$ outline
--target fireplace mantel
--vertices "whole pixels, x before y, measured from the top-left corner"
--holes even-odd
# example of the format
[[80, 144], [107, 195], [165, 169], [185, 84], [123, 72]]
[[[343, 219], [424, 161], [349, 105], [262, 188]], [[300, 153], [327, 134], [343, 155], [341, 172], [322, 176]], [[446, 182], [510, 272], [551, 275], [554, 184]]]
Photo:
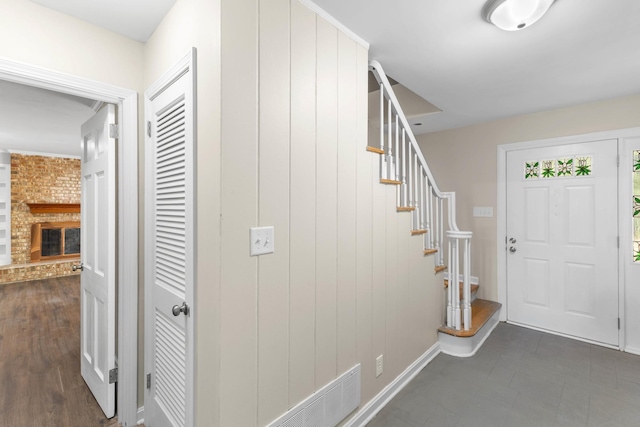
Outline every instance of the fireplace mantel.
[[27, 203], [30, 209], [32, 214], [40, 214], [45, 213], [49, 214], [56, 213], [80, 213], [80, 203]]

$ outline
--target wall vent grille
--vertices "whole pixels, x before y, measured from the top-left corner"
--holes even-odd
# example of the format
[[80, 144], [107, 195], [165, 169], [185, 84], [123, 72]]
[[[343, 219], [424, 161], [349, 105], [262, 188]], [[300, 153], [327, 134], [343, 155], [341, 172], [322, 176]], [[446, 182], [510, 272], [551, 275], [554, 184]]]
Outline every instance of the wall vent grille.
[[334, 427], [355, 409], [359, 406], [361, 398], [361, 368], [360, 363], [300, 403], [276, 420], [270, 423], [268, 427]]

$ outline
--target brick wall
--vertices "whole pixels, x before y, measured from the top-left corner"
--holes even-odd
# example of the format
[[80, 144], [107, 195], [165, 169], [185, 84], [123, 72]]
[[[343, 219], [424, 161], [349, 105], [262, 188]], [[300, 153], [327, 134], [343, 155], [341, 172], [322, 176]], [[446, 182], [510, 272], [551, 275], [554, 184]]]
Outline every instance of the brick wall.
[[70, 268], [74, 261], [55, 261], [36, 263], [30, 263], [31, 236], [31, 224], [40, 222], [80, 221], [80, 214], [32, 214], [26, 203], [80, 203], [81, 189], [81, 165], [79, 159], [74, 159], [16, 154], [11, 154], [11, 167], [12, 261], [12, 265], [0, 268], [0, 283], [4, 283], [74, 274]]

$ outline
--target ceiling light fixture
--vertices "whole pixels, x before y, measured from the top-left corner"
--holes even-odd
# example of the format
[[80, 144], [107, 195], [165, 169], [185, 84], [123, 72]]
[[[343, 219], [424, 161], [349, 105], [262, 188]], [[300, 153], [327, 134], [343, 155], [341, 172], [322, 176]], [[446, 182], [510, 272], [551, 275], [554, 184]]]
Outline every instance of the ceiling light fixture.
[[529, 27], [541, 18], [556, 0], [489, 0], [482, 9], [482, 14], [485, 20], [495, 25], [499, 28], [508, 31], [517, 31]]

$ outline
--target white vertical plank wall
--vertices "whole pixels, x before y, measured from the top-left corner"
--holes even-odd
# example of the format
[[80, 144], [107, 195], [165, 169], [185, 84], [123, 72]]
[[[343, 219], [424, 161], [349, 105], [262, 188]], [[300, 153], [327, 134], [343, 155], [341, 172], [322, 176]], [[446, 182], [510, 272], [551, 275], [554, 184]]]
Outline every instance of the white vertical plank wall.
[[[377, 186], [378, 164], [373, 165], [372, 160], [373, 156], [361, 155], [361, 147], [367, 145], [368, 111], [367, 107], [368, 99], [368, 85], [367, 81], [368, 51], [358, 45], [357, 58], [357, 119], [356, 117], [358, 146], [359, 152], [357, 158], [357, 239], [357, 301], [357, 357], [361, 364], [362, 372], [368, 373], [362, 376], [362, 391], [372, 390], [375, 376], [370, 374], [375, 371], [375, 360], [370, 357], [373, 348], [372, 335], [372, 302], [373, 248], [373, 186]], [[363, 400], [368, 400], [373, 396], [367, 396], [363, 394]]]
[[[373, 221], [372, 234], [373, 248], [372, 317], [372, 333], [373, 359], [385, 353], [386, 349], [386, 272], [387, 264], [385, 259], [386, 255], [386, 195], [387, 187], [379, 183], [380, 164], [378, 156], [370, 156], [373, 162], [374, 180], [372, 211]], [[375, 364], [372, 372], [375, 383], [375, 389], [388, 382], [385, 376], [375, 377]]]
[[393, 185], [386, 185], [386, 200], [384, 208], [386, 225], [385, 248], [386, 248], [385, 261], [387, 265], [385, 275], [386, 288], [385, 293], [386, 314], [385, 318], [386, 336], [384, 364], [384, 372], [387, 378], [394, 378], [399, 374], [398, 351], [397, 319], [398, 307], [398, 283], [397, 278], [398, 270], [397, 266], [398, 260], [398, 234], [401, 232], [406, 235], [410, 233], [409, 229], [398, 230], [398, 216], [405, 213], [398, 213], [396, 207], [396, 200], [397, 186]]
[[[220, 341], [220, 403], [219, 426], [256, 426], [257, 395], [256, 391], [258, 358], [257, 339], [257, 258], [248, 256], [249, 250], [248, 240], [249, 228], [257, 224], [258, 179], [256, 165], [258, 160], [257, 109], [245, 107], [257, 104], [257, 79], [258, 75], [257, 48], [257, 14], [245, 12], [256, 8], [256, 0], [235, 0], [231, 2], [222, 2], [222, 36], [223, 40], [221, 56], [222, 100], [222, 133], [221, 246], [221, 290]], [[233, 165], [250, 165], [250, 167], [237, 167]]]
[[289, 347], [289, 404], [293, 406], [315, 391], [315, 254], [316, 146], [316, 15], [298, 1], [291, 2], [291, 157], [290, 196], [291, 200], [290, 237], [291, 246], [290, 257], [290, 341], [296, 344]]
[[322, 18], [317, 17], [317, 95], [316, 194], [316, 324], [315, 362], [316, 366], [316, 390], [328, 383], [339, 375], [337, 368], [337, 355], [336, 338], [337, 322], [336, 318], [337, 302], [336, 296], [337, 288], [337, 197], [337, 67], [337, 29]]
[[338, 210], [338, 246], [337, 257], [338, 261], [337, 318], [338, 322], [337, 339], [338, 356], [337, 361], [338, 372], [344, 372], [356, 363], [356, 318], [355, 314], [356, 302], [356, 267], [356, 165], [357, 147], [355, 115], [356, 111], [356, 43], [344, 34], [339, 32], [338, 37]]
[[[406, 307], [410, 306], [412, 297], [409, 293], [409, 271], [410, 267], [416, 268], [410, 264], [410, 252], [419, 252], [422, 248], [422, 236], [412, 236], [407, 231], [410, 227], [411, 223], [410, 218], [412, 213], [407, 212], [396, 215], [398, 231], [396, 238], [398, 239], [397, 286], [397, 292], [398, 298], [396, 302], [397, 306], [397, 347], [398, 355], [397, 357], [398, 369], [403, 369], [411, 364], [414, 359], [409, 358], [408, 347], [408, 343], [411, 338], [409, 331], [411, 325], [410, 321], [410, 317]], [[428, 264], [423, 258], [421, 264]]]
[[[220, 425], [265, 426], [360, 362], [362, 406], [368, 402], [436, 342], [435, 331], [439, 325], [427, 313], [440, 312], [442, 287], [436, 285], [433, 257], [423, 257], [421, 237], [410, 237], [410, 213], [396, 213], [395, 187], [379, 184], [379, 156], [366, 151], [368, 123], [368, 50], [296, 0], [231, 0], [223, 1], [223, 23], [222, 40], [222, 187], [221, 308]], [[275, 226], [275, 253], [249, 257], [249, 228], [258, 226]], [[375, 378], [375, 358], [384, 353], [384, 375]]]
[[253, 226], [275, 226], [275, 253], [258, 257], [258, 406], [258, 425], [264, 425], [289, 409], [289, 347], [290, 337], [289, 262], [290, 146], [290, 85], [290, 0], [260, 0], [259, 41], [260, 48], [259, 53], [260, 72], [259, 77], [259, 124], [259, 221]]

